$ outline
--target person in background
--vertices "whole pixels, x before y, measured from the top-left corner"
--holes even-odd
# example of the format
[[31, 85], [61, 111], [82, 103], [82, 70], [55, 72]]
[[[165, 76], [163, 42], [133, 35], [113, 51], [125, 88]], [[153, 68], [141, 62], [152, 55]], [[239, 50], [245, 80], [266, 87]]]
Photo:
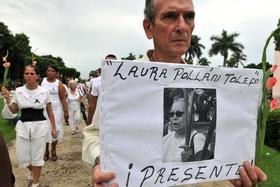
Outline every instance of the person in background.
[[49, 160], [49, 143], [51, 143], [51, 157], [53, 161], [57, 160], [56, 148], [58, 140], [62, 140], [63, 138], [63, 112], [64, 114], [64, 118], [67, 123], [68, 121], [68, 116], [69, 118], [68, 109], [68, 105], [66, 99], [66, 92], [65, 88], [61, 82], [56, 78], [58, 70], [56, 66], [50, 65], [49, 65], [47, 69], [47, 77], [42, 80], [41, 86], [49, 90], [51, 96], [52, 108], [54, 112], [55, 118], [55, 123], [58, 135], [55, 138], [49, 135], [48, 138], [48, 143], [46, 143], [46, 149], [45, 153], [44, 158], [45, 161]]
[[[37, 83], [39, 76], [39, 74], [35, 66], [27, 65], [24, 70], [24, 78], [26, 82], [25, 85], [16, 89], [13, 97], [11, 100], [9, 91], [4, 87], [2, 87], [2, 93], [7, 103], [9, 110], [13, 113], [21, 112], [21, 116], [16, 125], [16, 156], [19, 163], [21, 165], [28, 168], [30, 172], [29, 171], [28, 179], [31, 180], [32, 186], [33, 187], [39, 186], [39, 179], [44, 161], [43, 159], [45, 151], [45, 144], [47, 139], [48, 131], [50, 128], [52, 137], [56, 138], [57, 134], [52, 107], [51, 98], [50, 94], [48, 90], [38, 85]], [[50, 124], [43, 113], [45, 108], [50, 122]]]
[[77, 83], [77, 87], [79, 95], [82, 96], [82, 101], [81, 99], [80, 107], [82, 115], [83, 118], [86, 125], [87, 125], [87, 121], [86, 108], [84, 103], [87, 97], [87, 92], [86, 85], [83, 83], [79, 83], [77, 78], [76, 80], [75, 78], [75, 80]]
[[[182, 58], [190, 46], [191, 36], [195, 26], [195, 20], [194, 22], [195, 15], [194, 6], [192, 0], [146, 0], [145, 5], [143, 25], [146, 35], [148, 39], [153, 39], [154, 49], [148, 51], [146, 55], [141, 59], [145, 61], [166, 62], [170, 63], [185, 64], [185, 62]], [[113, 179], [116, 175], [116, 173], [101, 170], [99, 158], [100, 154], [99, 139], [99, 104], [97, 107], [97, 113], [93, 116], [96, 116], [92, 125], [84, 129], [83, 154], [82, 156], [83, 160], [93, 165], [92, 174], [92, 183], [97, 187], [103, 187], [105, 183]], [[249, 187], [253, 186], [259, 182], [264, 182], [267, 178], [266, 174], [261, 169], [256, 166], [252, 166], [249, 161], [245, 161], [244, 166], [240, 168], [240, 179], [220, 182], [219, 185], [225, 187], [233, 185], [237, 187], [241, 186], [245, 187]], [[115, 187], [120, 186], [114, 182], [110, 187]], [[215, 183], [208, 183], [203, 186], [213, 186]], [[187, 187], [191, 185], [183, 185]]]
[[70, 125], [72, 135], [74, 135], [78, 133], [79, 131], [78, 125], [79, 125], [81, 117], [81, 110], [80, 105], [82, 101], [83, 97], [82, 99], [83, 96], [79, 94], [77, 86], [77, 82], [74, 80], [69, 80], [68, 83], [68, 88], [69, 86], [68, 93], [68, 100], [69, 118], [69, 127]]
[[[88, 123], [86, 124], [90, 125], [92, 123], [92, 119], [94, 115], [96, 109], [97, 101], [98, 97], [100, 93], [101, 83], [101, 70], [99, 67], [98, 72], [98, 77], [96, 78], [91, 79], [91, 85], [88, 100]], [[106, 60], [117, 60], [116, 56], [112, 54], [110, 54], [105, 57]]]

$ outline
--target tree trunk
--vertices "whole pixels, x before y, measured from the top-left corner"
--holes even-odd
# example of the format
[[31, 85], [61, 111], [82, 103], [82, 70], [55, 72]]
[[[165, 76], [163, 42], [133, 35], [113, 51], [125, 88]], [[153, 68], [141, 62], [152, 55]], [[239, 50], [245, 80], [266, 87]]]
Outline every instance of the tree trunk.
[[224, 56], [223, 67], [226, 67], [227, 65], [227, 57], [228, 57], [227, 53], [224, 53]]

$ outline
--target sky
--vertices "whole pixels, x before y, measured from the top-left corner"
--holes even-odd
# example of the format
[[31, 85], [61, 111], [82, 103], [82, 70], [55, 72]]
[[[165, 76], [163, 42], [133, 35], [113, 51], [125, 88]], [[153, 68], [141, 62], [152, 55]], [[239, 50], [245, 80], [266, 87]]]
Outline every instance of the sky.
[[[143, 16], [144, 0], [79, 0], [0, 0], [0, 22], [4, 22], [13, 34], [20, 33], [24, 33], [29, 37], [30, 43], [33, 52], [39, 55], [50, 55], [62, 57], [67, 67], [72, 67], [80, 71], [82, 78], [87, 78], [90, 71], [100, 67], [101, 61], [107, 54], [111, 53], [115, 54], [118, 58], [125, 57], [131, 52], [136, 55], [145, 54], [147, 50], [153, 48], [153, 42], [147, 39], [142, 26]], [[241, 35], [235, 41], [242, 43], [245, 47], [244, 52], [247, 56], [247, 60], [244, 65], [252, 63], [258, 64], [261, 60], [262, 50], [266, 39], [269, 35], [276, 27], [280, 14], [279, 10], [280, 4], [280, 0], [193, 0], [196, 13], [194, 34], [198, 35], [201, 39], [200, 41], [206, 48], [203, 52], [203, 56], [207, 57], [211, 62], [212, 67], [222, 65], [223, 58], [219, 55], [211, 58], [207, 55], [211, 45], [210, 37], [214, 35], [219, 36], [224, 29], [229, 33], [237, 32]], [[274, 63], [274, 44], [271, 42], [268, 52], [268, 61]]]

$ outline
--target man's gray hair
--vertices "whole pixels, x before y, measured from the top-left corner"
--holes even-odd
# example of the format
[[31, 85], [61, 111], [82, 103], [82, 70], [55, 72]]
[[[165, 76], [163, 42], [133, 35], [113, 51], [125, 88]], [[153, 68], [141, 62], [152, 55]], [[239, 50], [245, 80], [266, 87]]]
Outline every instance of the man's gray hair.
[[153, 2], [154, 4], [153, 0], [146, 0], [145, 3], [144, 15], [147, 20], [151, 23], [154, 23], [155, 19], [154, 21], [155, 17], [155, 12]]

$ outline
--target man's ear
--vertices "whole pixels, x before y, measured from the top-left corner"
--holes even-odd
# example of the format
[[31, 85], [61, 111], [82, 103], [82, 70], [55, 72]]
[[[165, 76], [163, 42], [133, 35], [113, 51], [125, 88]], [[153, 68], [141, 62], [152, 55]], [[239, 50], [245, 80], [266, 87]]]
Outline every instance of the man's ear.
[[144, 19], [143, 22], [143, 27], [145, 31], [146, 35], [148, 39], [152, 39], [153, 38], [152, 33], [152, 29], [153, 25], [146, 19]]

